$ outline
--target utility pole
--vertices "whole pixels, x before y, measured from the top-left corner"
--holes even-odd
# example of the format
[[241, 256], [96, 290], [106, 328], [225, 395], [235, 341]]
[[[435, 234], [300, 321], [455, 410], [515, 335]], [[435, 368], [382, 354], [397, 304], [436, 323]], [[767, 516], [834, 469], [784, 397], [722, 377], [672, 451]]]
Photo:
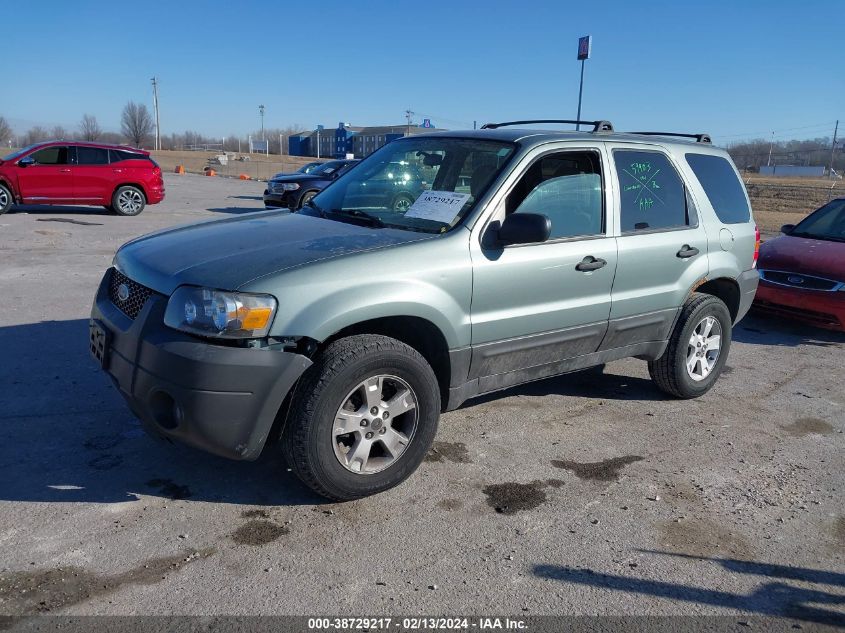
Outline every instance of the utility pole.
[[829, 168], [829, 179], [833, 179], [833, 167], [835, 151], [836, 143], [837, 143], [838, 125], [839, 121], [837, 119], [835, 127], [831, 149], [831, 154]]
[[406, 136], [410, 136], [411, 121], [412, 117], [415, 113], [408, 108], [405, 112], [407, 123], [407, 131]]
[[772, 152], [773, 148], [774, 136], [774, 130], [771, 137], [769, 153], [768, 154], [767, 167], [771, 165]]
[[157, 88], [157, 79], [154, 75], [151, 79], [154, 95], [154, 102], [155, 124], [156, 128], [155, 145], [156, 150], [161, 150], [161, 141], [159, 117], [159, 110]]
[[[579, 92], [577, 113], [576, 120], [581, 121], [581, 111], [584, 79], [585, 61], [590, 58], [591, 50], [591, 36], [590, 35], [579, 38], [578, 51], [577, 59], [581, 61]], [[576, 131], [580, 131], [580, 123], [576, 123]]]
[[259, 105], [259, 110], [261, 122], [261, 128], [262, 140], [266, 140], [264, 133], [264, 121], [265, 107], [262, 103], [262, 105]]

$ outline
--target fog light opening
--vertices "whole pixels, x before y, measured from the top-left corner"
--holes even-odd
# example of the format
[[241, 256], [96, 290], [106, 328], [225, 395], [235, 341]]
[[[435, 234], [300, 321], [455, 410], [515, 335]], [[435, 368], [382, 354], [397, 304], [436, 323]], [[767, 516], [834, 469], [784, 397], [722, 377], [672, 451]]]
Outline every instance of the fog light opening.
[[149, 398], [148, 405], [153, 418], [156, 423], [163, 428], [169, 430], [175, 429], [182, 420], [183, 415], [180, 407], [168, 393], [161, 391], [156, 391]]

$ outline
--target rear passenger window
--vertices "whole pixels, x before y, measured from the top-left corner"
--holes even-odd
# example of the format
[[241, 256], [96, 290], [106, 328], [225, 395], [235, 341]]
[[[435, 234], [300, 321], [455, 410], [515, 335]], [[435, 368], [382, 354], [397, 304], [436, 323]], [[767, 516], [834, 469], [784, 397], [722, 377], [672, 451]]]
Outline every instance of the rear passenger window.
[[598, 235], [603, 233], [603, 204], [601, 171], [599, 154], [592, 152], [567, 152], [543, 157], [530, 166], [508, 197], [506, 205], [508, 213], [528, 213], [546, 215], [551, 221], [550, 240], [574, 237]]
[[720, 221], [726, 224], [742, 223], [750, 221], [750, 211], [744, 190], [731, 164], [723, 157], [703, 154], [687, 153], [685, 157], [700, 183]]
[[621, 232], [648, 231], [684, 227], [690, 224], [689, 212], [685, 188], [683, 182], [669, 160], [664, 154], [653, 151], [614, 150], [613, 154], [620, 187], [621, 217]]
[[112, 163], [119, 162], [125, 160], [147, 160], [146, 155], [136, 153], [122, 150], [109, 150], [110, 156], [110, 160]]
[[109, 163], [108, 149], [80, 146], [77, 146], [77, 164], [82, 165], [102, 165]]

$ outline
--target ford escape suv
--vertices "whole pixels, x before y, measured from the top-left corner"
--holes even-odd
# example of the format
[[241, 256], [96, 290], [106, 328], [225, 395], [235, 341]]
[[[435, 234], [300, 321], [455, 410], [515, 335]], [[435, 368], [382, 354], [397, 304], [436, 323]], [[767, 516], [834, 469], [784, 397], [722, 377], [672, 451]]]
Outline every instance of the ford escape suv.
[[[392, 141], [341, 176], [296, 213], [270, 211], [181, 227], [133, 240], [119, 249], [96, 294], [90, 324], [90, 349], [149, 432], [231, 458], [251, 460], [276, 442], [294, 472], [317, 493], [339, 500], [358, 498], [394, 487], [416, 469], [431, 446], [441, 414], [478, 395], [626, 357], [643, 358], [657, 387], [675, 398], [705, 395], [720, 375], [730, 350], [732, 326], [747, 313], [757, 287], [758, 236], [746, 192], [727, 153], [711, 146], [708, 136], [615, 132], [608, 122], [596, 121], [591, 132], [545, 131], [506, 124], [489, 124], [479, 131], [431, 133]], [[394, 187], [379, 176], [387, 164], [411, 163], [427, 184], [406, 207], [397, 210], [389, 195], [360, 197], [361, 188]]]
[[31, 145], [6, 156], [0, 160], [0, 214], [6, 213], [15, 204], [77, 205], [102, 206], [118, 215], [137, 216], [147, 204], [156, 204], [164, 199], [165, 192], [161, 169], [146, 151], [123, 146], [80, 142], [50, 141]]

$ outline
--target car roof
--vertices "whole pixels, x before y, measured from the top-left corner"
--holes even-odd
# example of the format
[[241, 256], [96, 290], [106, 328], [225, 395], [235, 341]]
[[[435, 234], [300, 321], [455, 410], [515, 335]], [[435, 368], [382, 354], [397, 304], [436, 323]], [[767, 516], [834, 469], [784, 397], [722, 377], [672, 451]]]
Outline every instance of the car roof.
[[51, 140], [33, 144], [33, 148], [45, 147], [59, 145], [64, 146], [69, 145], [126, 151], [140, 154], [149, 155], [149, 152], [146, 150], [125, 145], [113, 144], [71, 140]]
[[500, 127], [502, 128], [471, 130], [446, 131], [418, 134], [405, 138], [444, 137], [454, 137], [501, 141], [529, 145], [537, 145], [553, 141], [581, 141], [596, 142], [611, 141], [633, 143], [668, 145], [682, 145], [686, 147], [714, 147], [709, 143], [651, 133], [647, 134], [618, 132], [593, 132], [566, 130], [553, 130], [512, 127]]

